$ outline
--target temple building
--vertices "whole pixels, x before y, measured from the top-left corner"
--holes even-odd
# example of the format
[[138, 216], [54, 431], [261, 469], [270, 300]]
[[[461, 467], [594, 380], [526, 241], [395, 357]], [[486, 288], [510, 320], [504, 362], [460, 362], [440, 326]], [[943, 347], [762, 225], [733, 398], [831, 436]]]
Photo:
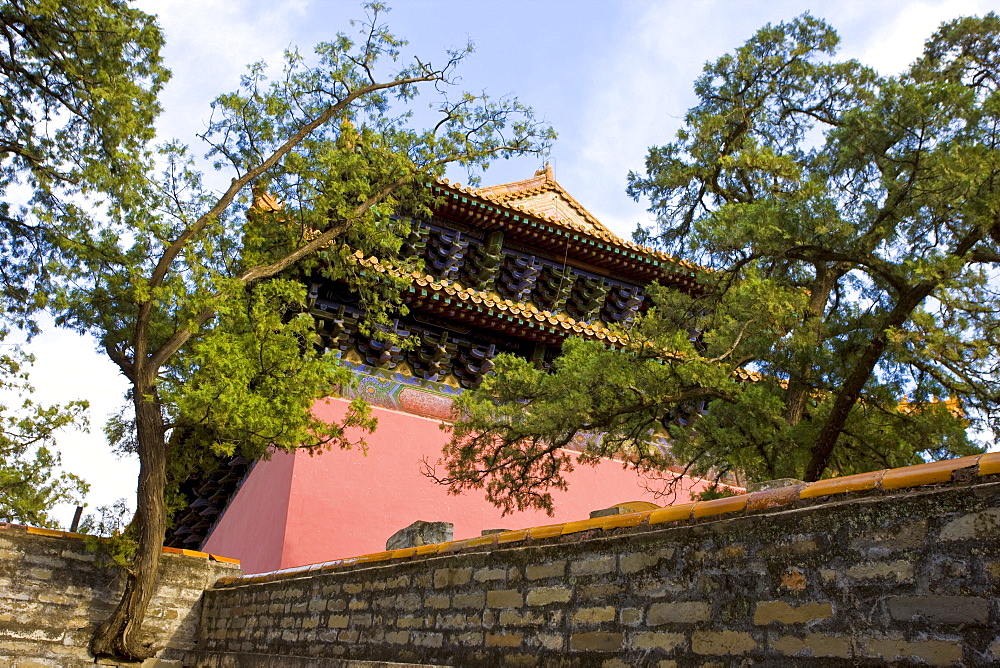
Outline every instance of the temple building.
[[[336, 352], [357, 376], [356, 386], [316, 404], [316, 415], [335, 419], [343, 415], [351, 398], [360, 395], [371, 404], [379, 426], [368, 438], [369, 452], [336, 450], [312, 456], [305, 452], [279, 453], [253, 464], [238, 456], [212, 478], [193, 488], [195, 499], [167, 543], [240, 558], [247, 573], [269, 571], [384, 549], [387, 537], [417, 520], [451, 522], [456, 538], [472, 537], [490, 529], [515, 529], [586, 518], [590, 512], [625, 502], [644, 501], [664, 505], [643, 477], [620, 461], [604, 459], [596, 467], [580, 466], [567, 476], [569, 490], [554, 492], [555, 514], [551, 518], [536, 510], [503, 516], [477, 492], [456, 496], [423, 474], [425, 463], [436, 463], [449, 436], [440, 425], [449, 419], [454, 396], [477, 385], [493, 367], [492, 359], [500, 352], [522, 356], [545, 368], [558, 353], [564, 338], [573, 335], [601, 340], [612, 346], [619, 341], [608, 325], [629, 323], [644, 305], [643, 287], [654, 281], [686, 291], [698, 290], [694, 265], [619, 239], [558, 184], [548, 164], [529, 179], [490, 187], [468, 188], [442, 180], [432, 185], [436, 203], [432, 218], [415, 222], [407, 250], [423, 257], [424, 271], [413, 278], [405, 298], [410, 313], [394, 321], [395, 333], [417, 343], [405, 350], [363, 335], [356, 327], [363, 314], [354, 295], [334, 282], [311, 285], [310, 296], [319, 345]], [[683, 503], [710, 483], [686, 477], [679, 486], [675, 501]], [[395, 272], [376, 258], [357, 258], [374, 271]]]

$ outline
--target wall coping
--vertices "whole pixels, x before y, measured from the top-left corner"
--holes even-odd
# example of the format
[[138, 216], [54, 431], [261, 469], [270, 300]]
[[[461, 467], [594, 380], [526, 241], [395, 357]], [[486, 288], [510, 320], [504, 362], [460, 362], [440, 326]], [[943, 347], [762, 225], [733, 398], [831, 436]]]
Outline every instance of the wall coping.
[[[49, 537], [83, 541], [86, 537], [101, 538], [99, 536], [22, 525], [12, 523], [0, 522], [0, 531], [15, 531], [23, 533]], [[192, 550], [164, 546], [161, 553], [174, 554], [224, 563], [239, 565], [241, 560], [233, 558]]]
[[887, 469], [766, 490], [729, 497], [625, 514], [533, 527], [466, 539], [381, 552], [256, 574], [220, 578], [214, 587], [219, 588], [297, 578], [318, 573], [367, 567], [385, 562], [400, 563], [459, 553], [487, 551], [521, 547], [541, 541], [551, 543], [602, 538], [617, 534], [657, 530], [677, 525], [694, 525], [701, 522], [760, 514], [821, 504], [839, 495], [851, 495], [844, 500], [852, 500], [917, 488], [932, 488], [947, 484], [967, 484], [979, 482], [982, 477], [1000, 475], [1000, 452], [989, 453], [892, 469]]

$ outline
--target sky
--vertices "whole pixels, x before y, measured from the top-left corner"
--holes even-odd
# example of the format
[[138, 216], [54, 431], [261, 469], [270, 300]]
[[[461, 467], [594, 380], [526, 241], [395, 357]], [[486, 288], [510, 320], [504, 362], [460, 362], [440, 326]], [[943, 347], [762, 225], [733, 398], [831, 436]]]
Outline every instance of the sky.
[[[483, 175], [484, 186], [530, 177], [547, 159], [554, 167], [556, 179], [586, 208], [619, 235], [627, 238], [638, 223], [651, 222], [644, 202], [634, 202], [624, 191], [629, 170], [642, 170], [648, 147], [672, 141], [686, 110], [696, 102], [691, 87], [705, 63], [735, 49], [764, 24], [785, 21], [806, 12], [827, 20], [842, 36], [840, 55], [860, 60], [886, 74], [898, 73], [920, 54], [923, 41], [941, 22], [961, 16], [1000, 10], [1000, 0], [883, 1], [706, 0], [397, 0], [385, 20], [392, 31], [410, 41], [409, 51], [435, 63], [447, 50], [474, 42], [476, 51], [460, 69], [461, 87], [497, 96], [512, 94], [554, 126], [559, 136], [548, 158], [529, 157], [498, 163]], [[278, 64], [285, 49], [297, 46], [303, 53], [339, 32], [352, 31], [350, 19], [364, 17], [360, 2], [324, 0], [142, 0], [137, 6], [157, 16], [166, 38], [165, 63], [174, 73], [161, 98], [164, 110], [157, 127], [161, 139], [180, 139], [199, 154], [205, 153], [196, 136], [204, 128], [212, 98], [235, 89], [247, 63], [259, 61]], [[138, 466], [136, 459], [116, 459], [109, 451], [100, 427], [123, 404], [126, 384], [110, 361], [96, 353], [93, 340], [50, 327], [29, 346], [37, 359], [31, 378], [40, 402], [61, 403], [82, 397], [91, 401], [91, 433], [67, 432], [58, 438], [64, 466], [91, 483], [86, 512], [124, 497], [133, 506]], [[56, 519], [69, 525], [73, 507], [59, 508]], [[453, 173], [451, 180], [465, 182], [464, 173]], [[226, 175], [208, 183], [227, 183]]]

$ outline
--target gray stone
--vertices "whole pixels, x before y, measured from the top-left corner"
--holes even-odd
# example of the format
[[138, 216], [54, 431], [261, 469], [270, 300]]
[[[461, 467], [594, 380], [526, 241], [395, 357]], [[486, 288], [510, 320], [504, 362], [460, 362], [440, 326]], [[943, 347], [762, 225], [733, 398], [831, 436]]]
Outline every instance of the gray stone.
[[448, 522], [430, 522], [418, 520], [407, 527], [393, 534], [386, 542], [386, 551], [452, 541], [453, 535], [453, 524]]

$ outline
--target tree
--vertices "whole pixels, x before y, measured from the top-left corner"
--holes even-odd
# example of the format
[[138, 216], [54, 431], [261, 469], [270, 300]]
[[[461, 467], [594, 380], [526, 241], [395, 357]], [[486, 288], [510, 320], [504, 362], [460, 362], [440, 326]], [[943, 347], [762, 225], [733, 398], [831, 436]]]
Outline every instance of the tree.
[[648, 440], [657, 429], [671, 434], [674, 457], [695, 472], [736, 470], [753, 478], [797, 477], [805, 481], [979, 451], [967, 431], [998, 429], [997, 266], [1000, 259], [1000, 17], [990, 15], [947, 22], [926, 43], [923, 55], [902, 75], [885, 77], [857, 62], [832, 59], [839, 38], [828, 25], [808, 15], [762, 30], [733, 53], [707, 65], [694, 87], [700, 101], [688, 114], [675, 142], [649, 150], [645, 173], [630, 173], [629, 194], [649, 197], [659, 227], [636, 235], [673, 253], [689, 254], [705, 265], [699, 294], [688, 295], [651, 287], [652, 307], [629, 332], [629, 343], [617, 351], [586, 341], [568, 340], [552, 374], [544, 374], [518, 359], [497, 360], [497, 375], [459, 399], [445, 480], [455, 491], [486, 486], [489, 497], [506, 508], [551, 505], [545, 489], [565, 485], [561, 472], [573, 463], [558, 448], [580, 432], [603, 432], [581, 459], [623, 454], [643, 469], [674, 464], [650, 454]]
[[27, 369], [33, 360], [15, 347], [9, 353], [0, 355], [0, 392], [7, 396], [17, 397], [20, 402], [15, 411], [9, 411], [8, 406], [0, 406], [0, 500], [0, 521], [26, 523], [35, 526], [54, 527], [56, 523], [49, 513], [56, 504], [76, 501], [78, 496], [86, 493], [88, 486], [74, 474], [57, 471], [60, 461], [58, 453], [53, 449], [56, 431], [71, 425], [86, 426], [85, 412], [88, 404], [82, 401], [72, 402], [66, 406], [39, 406], [31, 400]]
[[[168, 76], [160, 64], [161, 33], [150, 16], [118, 0], [83, 0], [67, 3], [32, 0], [5, 0], [0, 7], [0, 186], [0, 277], [4, 310], [8, 318], [20, 315], [20, 325], [34, 326], [23, 318], [43, 304], [49, 292], [44, 282], [46, 254], [50, 247], [41, 229], [22, 205], [53, 206], [55, 201], [86, 192], [112, 192], [123, 196], [126, 186], [141, 175], [146, 144], [154, 135], [152, 122], [159, 109], [156, 96]], [[7, 198], [16, 191], [18, 196], [13, 202]]]
[[[92, 190], [124, 194], [124, 186], [138, 175], [144, 145], [153, 135], [152, 120], [157, 111], [156, 94], [167, 76], [159, 60], [160, 32], [149, 16], [116, 0], [83, 0], [71, 3], [6, 0], [0, 7], [0, 205], [0, 299], [4, 321], [0, 329], [6, 339], [8, 324], [23, 327], [30, 336], [38, 330], [33, 317], [53, 292], [49, 279], [52, 239], [29, 211], [30, 206], [45, 208]], [[54, 523], [48, 513], [54, 504], [75, 499], [87, 486], [72, 474], [57, 473], [59, 458], [54, 448], [54, 432], [68, 425], [86, 426], [84, 402], [73, 402], [65, 407], [42, 407], [30, 401], [26, 370], [31, 360], [16, 347], [7, 343], [11, 351], [0, 358], [0, 385], [22, 403], [15, 411], [0, 410], [4, 427], [0, 439], [0, 512], [4, 519], [47, 526]]]
[[[217, 97], [204, 139], [217, 168], [230, 170], [233, 180], [222, 194], [206, 191], [186, 147], [177, 141], [159, 149], [160, 176], [135, 172], [85, 203], [64, 199], [33, 209], [34, 219], [58, 241], [54, 273], [58, 278], [52, 305], [59, 324], [92, 334], [129, 381], [134, 430], [129, 436], [127, 420], [118, 424], [117, 435], [132, 439], [140, 461], [136, 515], [132, 523], [138, 545], [118, 607], [93, 636], [92, 653], [138, 660], [153, 651], [140, 640], [141, 622], [152, 593], [167, 521], [164, 493], [169, 459], [205, 440], [183, 436], [201, 430], [217, 453], [239, 448], [245, 454], [259, 454], [266, 448], [350, 446], [346, 426], [373, 426], [360, 402], [342, 424], [325, 424], [311, 417], [309, 406], [345, 377], [333, 359], [312, 350], [304, 286], [292, 274], [303, 271], [348, 283], [359, 295], [369, 314], [368, 330], [390, 339], [385, 326], [407, 283], [359, 264], [356, 254], [374, 255], [405, 270], [417, 268], [397, 252], [410, 229], [407, 216], [428, 213], [430, 182], [454, 162], [471, 170], [487, 166], [489, 159], [543, 151], [554, 135], [514, 98], [491, 100], [483, 94], [450, 94], [454, 73], [472, 47], [448, 53], [441, 67], [419, 59], [400, 65], [403, 43], [380, 22], [386, 7], [374, 2], [356, 40], [345, 34], [318, 46], [312, 63], [295, 51], [287, 53], [282, 74], [272, 82], [263, 63], [252, 65], [237, 92]], [[429, 130], [415, 130], [407, 107], [424, 88], [435, 96]]]

